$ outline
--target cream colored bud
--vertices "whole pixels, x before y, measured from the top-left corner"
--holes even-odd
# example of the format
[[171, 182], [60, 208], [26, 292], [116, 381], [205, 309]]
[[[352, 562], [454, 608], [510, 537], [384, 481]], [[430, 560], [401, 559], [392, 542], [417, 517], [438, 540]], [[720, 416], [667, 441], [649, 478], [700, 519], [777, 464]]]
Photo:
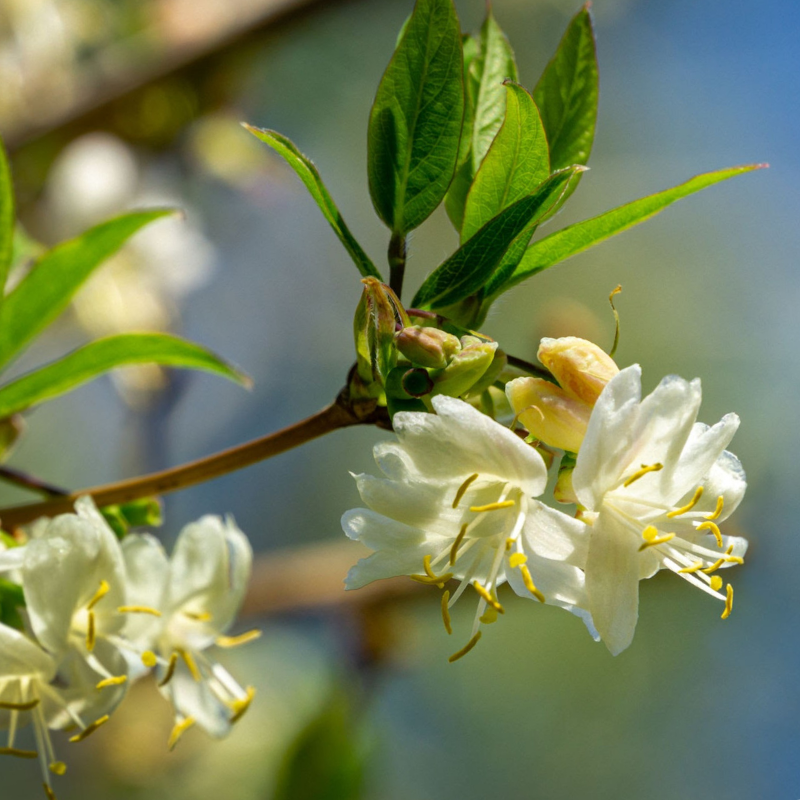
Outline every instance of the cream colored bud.
[[542, 338], [538, 352], [538, 357], [569, 395], [593, 406], [606, 384], [619, 372], [619, 368], [611, 357], [598, 346], [590, 341], [574, 337], [563, 337], [558, 339]]
[[513, 380], [506, 385], [506, 394], [514, 412], [522, 423], [534, 437], [551, 446], [571, 452], [577, 452], [585, 435], [592, 409], [590, 405], [569, 395], [562, 389], [554, 384], [542, 379], [527, 377]]
[[432, 327], [410, 326], [403, 329], [395, 335], [395, 342], [399, 351], [413, 363], [426, 368], [439, 369], [446, 367], [449, 362], [462, 348], [458, 338], [442, 330]]

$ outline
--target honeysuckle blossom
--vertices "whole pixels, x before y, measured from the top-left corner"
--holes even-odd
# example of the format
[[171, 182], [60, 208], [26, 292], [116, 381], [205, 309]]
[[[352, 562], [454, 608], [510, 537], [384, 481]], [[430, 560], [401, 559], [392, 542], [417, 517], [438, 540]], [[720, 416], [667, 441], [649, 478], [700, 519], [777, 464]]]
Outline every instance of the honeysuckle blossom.
[[737, 508], [747, 485], [739, 459], [725, 450], [740, 423], [736, 414], [728, 414], [712, 427], [696, 422], [701, 400], [700, 380], [687, 381], [675, 376], [666, 377], [650, 395], [641, 400], [641, 370], [634, 364], [611, 379], [595, 405], [572, 477], [573, 489], [591, 534], [585, 569], [588, 606], [599, 634], [614, 655], [630, 645], [638, 615], [638, 583], [664, 567], [724, 603], [723, 619], [730, 614], [734, 591], [729, 583], [723, 593], [723, 580], [717, 570], [741, 563], [748, 543], [742, 538], [723, 535], [717, 526]]
[[582, 565], [586, 557], [588, 530], [585, 525], [533, 499], [544, 491], [548, 472], [540, 454], [511, 431], [459, 399], [439, 395], [432, 400], [436, 413], [400, 412], [392, 418], [397, 441], [379, 443], [374, 449], [375, 459], [385, 478], [363, 474], [354, 476], [365, 507], [346, 512], [341, 521], [346, 534], [376, 551], [350, 569], [345, 586], [353, 590], [380, 578], [402, 575], [442, 588], [453, 577], [461, 582], [452, 595], [446, 589], [441, 599], [445, 627], [451, 632], [449, 610], [469, 586], [479, 595], [470, 642], [450, 658], [455, 660], [474, 646], [481, 634], [481, 625], [493, 622], [504, 610], [497, 597], [497, 588], [507, 580], [517, 594], [570, 609], [592, 626], [587, 614]]
[[215, 737], [223, 737], [247, 709], [254, 696], [253, 688], [243, 689], [223, 667], [206, 656], [203, 652], [214, 645], [229, 647], [250, 641], [259, 635], [254, 631], [235, 637], [224, 636], [234, 620], [248, 583], [252, 564], [252, 550], [246, 537], [230, 519], [224, 520], [214, 516], [207, 516], [183, 528], [170, 560], [158, 541], [150, 535], [129, 535], [122, 544], [127, 578], [129, 609], [141, 612], [130, 614], [124, 633], [144, 667], [155, 667], [160, 690], [172, 701], [176, 715], [176, 724], [169, 741], [173, 747], [185, 731], [196, 724]]

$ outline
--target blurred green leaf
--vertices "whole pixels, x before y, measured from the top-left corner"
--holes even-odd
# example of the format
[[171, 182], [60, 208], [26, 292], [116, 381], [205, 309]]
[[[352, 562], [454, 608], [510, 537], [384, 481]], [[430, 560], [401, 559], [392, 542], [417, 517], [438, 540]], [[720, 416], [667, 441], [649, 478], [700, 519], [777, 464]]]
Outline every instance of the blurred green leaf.
[[458, 157], [464, 107], [461, 40], [458, 20], [451, 0], [417, 0], [417, 4], [379, 86], [370, 117], [368, 135], [368, 170], [370, 194], [378, 215], [395, 234], [402, 235], [420, 225], [441, 202], [453, 177]]
[[97, 340], [78, 349], [61, 359], [27, 374], [0, 388], [0, 419], [64, 393], [110, 369], [124, 365], [150, 363], [215, 372], [245, 385], [250, 380], [240, 372], [201, 346], [167, 334], [155, 333], [132, 333], [116, 335]]
[[4, 294], [4, 288], [13, 259], [15, 226], [15, 206], [13, 185], [6, 152], [0, 140], [0, 305], [2, 305]]
[[461, 243], [469, 239], [485, 224], [514, 202], [530, 194], [549, 177], [550, 171], [547, 141], [538, 111], [531, 95], [518, 84], [508, 82], [506, 86], [507, 97], [505, 119], [479, 169], [468, 195], [461, 234]]
[[458, 302], [480, 290], [492, 277], [512, 243], [526, 228], [529, 224], [541, 218], [557, 200], [574, 171], [568, 170], [553, 175], [532, 194], [517, 201], [487, 223], [429, 276], [420, 288], [412, 303], [415, 308], [441, 308]]
[[295, 172], [306, 187], [334, 231], [351, 257], [363, 277], [373, 276], [381, 279], [379, 271], [351, 233], [325, 186], [314, 164], [286, 137], [272, 130], [260, 128], [243, 123], [246, 129], [280, 155]]
[[673, 188], [645, 197], [592, 218], [567, 227], [535, 243], [529, 247], [513, 274], [505, 284], [492, 291], [498, 295], [531, 276], [567, 259], [614, 235], [650, 218], [674, 202], [695, 192], [735, 176], [761, 168], [766, 165], [746, 165], [699, 175]]
[[[533, 93], [547, 135], [550, 151], [551, 169], [558, 170], [573, 164], [587, 165], [593, 143], [597, 114], [599, 80], [595, 39], [588, 2], [572, 19], [553, 58], [548, 64]], [[569, 191], [562, 200], [561, 205], [578, 185], [576, 180]]]
[[146, 527], [160, 526], [163, 520], [161, 503], [155, 498], [151, 497], [120, 504], [102, 506], [99, 510], [116, 535], [120, 540], [124, 539], [131, 527]]
[[163, 208], [128, 213], [94, 227], [76, 238], [63, 243], [43, 254], [35, 263], [30, 272], [7, 297], [0, 316], [0, 366], [5, 365], [32, 339], [53, 322], [66, 307], [79, 287], [100, 264], [119, 249], [125, 241], [146, 224], [175, 212]]
[[22, 587], [4, 578], [0, 578], [0, 623], [19, 630], [24, 630], [24, 624], [18, 609], [25, 607], [26, 603]]
[[314, 718], [305, 726], [291, 746], [280, 768], [272, 800], [357, 800], [362, 797], [365, 767], [365, 755], [347, 697], [341, 692], [337, 692]]
[[460, 165], [445, 200], [445, 205], [449, 218], [457, 230], [461, 230], [468, 193], [473, 180], [503, 121], [505, 112], [506, 94], [503, 83], [507, 79], [517, 81], [517, 70], [513, 51], [506, 37], [489, 9], [478, 39], [470, 38], [464, 48], [466, 109], [462, 141], [462, 156], [459, 160]]

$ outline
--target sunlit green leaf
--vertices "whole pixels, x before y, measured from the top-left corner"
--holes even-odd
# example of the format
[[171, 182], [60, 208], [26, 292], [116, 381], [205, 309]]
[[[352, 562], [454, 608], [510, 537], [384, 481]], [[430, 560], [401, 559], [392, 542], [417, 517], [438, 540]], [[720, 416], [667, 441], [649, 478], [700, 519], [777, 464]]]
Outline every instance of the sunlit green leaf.
[[380, 278], [380, 273], [350, 231], [325, 186], [314, 164], [286, 137], [274, 131], [244, 124], [246, 129], [280, 155], [295, 172], [304, 184], [363, 276], [372, 276]]
[[572, 176], [572, 171], [564, 171], [551, 177], [531, 195], [518, 200], [487, 223], [429, 276], [420, 288], [412, 303], [414, 307], [440, 308], [456, 303], [481, 289], [492, 277], [510, 246], [529, 224], [541, 218], [557, 200]]
[[116, 335], [97, 340], [74, 351], [65, 357], [27, 374], [0, 388], [0, 419], [62, 394], [115, 367], [134, 364], [150, 363], [215, 372], [240, 383], [248, 384], [250, 380], [240, 372], [203, 347], [171, 335], [158, 333], [132, 333]]
[[15, 217], [15, 209], [13, 185], [6, 153], [1, 141], [0, 144], [0, 304], [2, 304], [5, 284], [12, 262], [14, 247]]
[[368, 136], [368, 172], [370, 193], [378, 215], [395, 234], [402, 235], [420, 225], [441, 202], [453, 177], [458, 157], [464, 108], [461, 38], [458, 21], [451, 0], [417, 0], [417, 4], [379, 86], [370, 117]]
[[563, 229], [531, 245], [511, 277], [502, 287], [498, 287], [497, 295], [529, 277], [569, 258], [616, 234], [650, 218], [674, 202], [695, 192], [735, 176], [760, 168], [765, 165], [747, 165], [699, 175], [673, 188], [643, 198]]
[[26, 344], [54, 321], [66, 307], [79, 287], [100, 264], [119, 249], [126, 240], [148, 223], [176, 212], [162, 208], [128, 213], [92, 228], [76, 238], [63, 243], [43, 254], [34, 264], [30, 272], [7, 297], [0, 316], [0, 366], [4, 365], [20, 351]]
[[547, 142], [539, 114], [531, 95], [523, 87], [509, 82], [506, 86], [507, 97], [505, 119], [482, 163], [468, 195], [461, 235], [462, 243], [469, 239], [485, 224], [514, 202], [530, 194], [550, 176], [550, 169]]

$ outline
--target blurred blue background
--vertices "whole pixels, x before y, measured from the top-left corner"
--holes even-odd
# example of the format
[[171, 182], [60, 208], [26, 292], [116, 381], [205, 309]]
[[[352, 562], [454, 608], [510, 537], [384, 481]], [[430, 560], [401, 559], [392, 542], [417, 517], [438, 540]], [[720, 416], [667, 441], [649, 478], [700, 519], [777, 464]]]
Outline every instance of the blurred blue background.
[[[642, 363], [647, 389], [669, 372], [704, 380], [703, 422], [735, 409], [743, 421], [731, 449], [743, 460], [751, 487], [732, 525], [752, 541], [748, 564], [735, 575], [736, 607], [724, 624], [717, 605], [669, 574], [642, 584], [640, 621], [633, 646], [614, 659], [570, 615], [507, 597], [508, 612], [470, 655], [452, 666], [434, 593], [353, 612], [337, 608], [266, 617], [261, 641], [230, 659], [238, 677], [259, 687], [258, 702], [226, 742], [210, 743], [197, 731], [169, 756], [164, 748], [171, 721], [152, 685], [139, 686], [105, 731], [68, 755], [75, 765], [58, 786], [59, 797], [182, 798], [362, 797], [371, 800], [483, 798], [684, 800], [717, 796], [733, 800], [800, 797], [800, 637], [798, 584], [800, 324], [798, 125], [800, 6], [786, 1], [597, 0], [594, 6], [601, 79], [600, 116], [590, 172], [551, 230], [685, 180], [695, 174], [737, 164], [769, 161], [771, 168], [724, 183], [671, 207], [659, 217], [525, 283], [497, 306], [482, 329], [510, 352], [532, 360], [541, 335], [584, 335], [609, 346], [614, 333], [607, 293], [622, 283], [620, 364]], [[297, 421], [334, 398], [353, 359], [351, 325], [361, 286], [348, 257], [291, 171], [253, 146], [237, 120], [280, 130], [314, 160], [352, 230], [377, 263], [388, 241], [366, 192], [366, 122], [374, 92], [411, 3], [406, 0], [352, 0], [317, 4], [246, 34], [156, 83], [161, 95], [138, 91], [42, 130], [12, 107], [6, 114], [28, 233], [50, 242], [60, 236], [54, 170], [70, 142], [101, 129], [131, 147], [139, 196], [169, 197], [184, 208], [202, 243], [176, 270], [209, 262], [204, 274], [173, 295], [154, 279], [149, 290], [165, 303], [164, 324], [228, 357], [255, 378], [252, 393], [203, 374], [98, 381], [29, 415], [29, 432], [10, 462], [57, 484], [85, 487], [194, 458]], [[353, 428], [262, 464], [166, 498], [165, 539], [202, 514], [231, 512], [261, 551], [342, 538], [338, 517], [360, 501], [349, 473], [372, 470], [371, 445], [386, 433]], [[563, 0], [495, 0], [494, 12], [516, 50], [522, 84], [532, 88], [577, 6]], [[407, 293], [458, 244], [442, 210], [413, 235]], [[295, 737], [316, 718], [324, 748], [365, 766], [361, 793], [326, 782], [326, 766]], [[86, 340], [93, 329], [79, 306], [50, 339], [41, 341], [17, 368], [22, 371]], [[156, 24], [178, 37], [189, 14], [175, 2], [117, 34], [140, 38]], [[27, 797], [36, 781], [28, 763], [2, 763], [11, 797]], [[292, 753], [319, 775], [309, 792], [283, 789]], [[464, 30], [477, 30], [485, 10], [481, 0], [456, 1]], [[26, 497], [4, 488], [8, 503]], [[173, 52], [162, 30], [164, 59]]]

